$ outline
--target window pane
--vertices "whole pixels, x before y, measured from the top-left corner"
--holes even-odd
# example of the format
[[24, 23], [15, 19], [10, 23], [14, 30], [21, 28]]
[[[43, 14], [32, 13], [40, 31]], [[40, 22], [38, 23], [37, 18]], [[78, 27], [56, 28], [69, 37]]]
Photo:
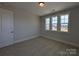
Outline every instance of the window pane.
[[50, 18], [46, 18], [45, 21], [45, 30], [50, 30]]
[[46, 24], [49, 24], [50, 22], [50, 18], [46, 18], [45, 21]]
[[61, 24], [61, 31], [68, 32], [68, 24]]
[[56, 17], [52, 17], [52, 29], [53, 31], [57, 31], [57, 15]]
[[68, 23], [68, 15], [65, 15], [65, 23]]
[[68, 15], [64, 15], [62, 16], [61, 17], [61, 23], [68, 23]]
[[57, 15], [56, 17], [52, 17], [52, 23], [57, 23]]
[[49, 24], [46, 24], [46, 25], [45, 29], [48, 30], [50, 30], [50, 28]]
[[53, 30], [57, 31], [57, 24], [52, 24], [52, 30]]
[[65, 20], [63, 19], [61, 19], [61, 23], [65, 23]]
[[64, 16], [61, 16], [61, 19], [64, 19]]

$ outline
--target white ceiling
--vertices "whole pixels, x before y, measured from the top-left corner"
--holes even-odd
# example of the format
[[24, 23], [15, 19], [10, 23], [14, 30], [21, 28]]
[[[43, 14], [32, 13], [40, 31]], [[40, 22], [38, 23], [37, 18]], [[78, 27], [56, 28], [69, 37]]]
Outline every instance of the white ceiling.
[[37, 2], [6, 2], [6, 5], [11, 5], [17, 7], [23, 8], [26, 9], [31, 12], [39, 16], [45, 15], [46, 14], [53, 13], [54, 12], [53, 9], [55, 9], [55, 12], [58, 11], [63, 10], [67, 8], [73, 7], [74, 6], [79, 5], [79, 3], [77, 2], [46, 2], [47, 6], [48, 7], [42, 8], [41, 8], [37, 6]]

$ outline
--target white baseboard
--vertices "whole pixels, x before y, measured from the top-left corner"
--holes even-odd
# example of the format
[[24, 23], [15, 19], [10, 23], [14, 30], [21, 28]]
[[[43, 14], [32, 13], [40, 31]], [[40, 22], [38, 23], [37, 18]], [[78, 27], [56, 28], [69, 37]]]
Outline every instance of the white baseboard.
[[79, 47], [79, 44], [75, 43], [62, 40], [54, 38], [49, 36], [43, 35], [40, 36], [50, 39], [61, 42], [67, 44], [74, 46]]
[[54, 40], [68, 44], [78, 47], [79, 47], [79, 44], [74, 43], [62, 40], [54, 38], [49, 36], [43, 35], [31, 35], [33, 36], [23, 38], [18, 40], [18, 38], [16, 41], [4, 43], [0, 43], [0, 48], [4, 47], [17, 43], [27, 40], [29, 40], [40, 36], [50, 39]]
[[14, 40], [14, 43], [18, 43], [23, 41], [32, 39], [40, 36], [38, 35], [33, 35], [29, 37], [25, 37], [18, 40], [18, 38], [15, 42]]
[[2, 48], [13, 44], [13, 41], [9, 42], [0, 42], [0, 48]]
[[12, 45], [13, 44], [18, 43], [23, 41], [32, 39], [40, 36], [38, 35], [32, 35], [32, 36], [21, 38], [23, 39], [17, 39], [15, 42], [15, 40], [11, 42], [6, 42], [2, 43], [4, 42], [0, 43], [0, 48]]

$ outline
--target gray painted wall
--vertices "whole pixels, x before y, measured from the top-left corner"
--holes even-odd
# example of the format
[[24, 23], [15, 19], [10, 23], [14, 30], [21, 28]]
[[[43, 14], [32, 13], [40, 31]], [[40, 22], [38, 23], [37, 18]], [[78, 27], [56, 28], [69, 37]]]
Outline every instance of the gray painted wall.
[[[60, 12], [54, 13], [56, 14], [51, 14], [44, 16], [42, 16], [40, 22], [41, 20], [41, 35], [43, 35], [51, 37], [57, 39], [59, 41], [60, 40], [68, 42], [71, 42], [79, 45], [79, 8], [78, 7], [76, 8], [72, 8], [74, 9], [65, 10]], [[45, 24], [44, 20], [46, 17], [50, 17], [50, 16], [64, 14], [65, 13], [69, 13], [70, 18], [69, 19], [70, 23], [69, 24], [69, 32], [67, 33], [63, 32], [49, 31], [45, 31], [44, 25], [45, 27], [44, 22]]]
[[18, 40], [22, 38], [25, 38], [33, 36], [41, 34], [40, 33], [40, 29], [39, 25], [40, 27], [39, 17], [36, 15], [24, 9], [15, 7], [13, 6], [4, 6], [0, 5], [0, 8], [7, 9], [11, 11], [13, 11], [14, 15], [14, 36], [15, 40]]
[[14, 25], [15, 29], [14, 27], [15, 31], [15, 39], [20, 39], [26, 37], [30, 37], [35, 35], [39, 35], [39, 17], [36, 15], [35, 15], [32, 13], [26, 10], [20, 8], [16, 8], [16, 10], [14, 12]]

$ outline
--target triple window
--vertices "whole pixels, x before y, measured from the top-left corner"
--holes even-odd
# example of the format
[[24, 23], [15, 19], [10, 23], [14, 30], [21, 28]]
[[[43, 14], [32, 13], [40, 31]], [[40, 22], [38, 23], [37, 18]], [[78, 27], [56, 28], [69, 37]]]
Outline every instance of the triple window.
[[[62, 15], [58, 17], [56, 16], [50, 18], [46, 18], [45, 21], [45, 30], [48, 30], [57, 31], [59, 27], [60, 31], [64, 32], [68, 32], [68, 27], [69, 19], [69, 15], [67, 14], [63, 15]], [[59, 21], [58, 19], [59, 17]]]

